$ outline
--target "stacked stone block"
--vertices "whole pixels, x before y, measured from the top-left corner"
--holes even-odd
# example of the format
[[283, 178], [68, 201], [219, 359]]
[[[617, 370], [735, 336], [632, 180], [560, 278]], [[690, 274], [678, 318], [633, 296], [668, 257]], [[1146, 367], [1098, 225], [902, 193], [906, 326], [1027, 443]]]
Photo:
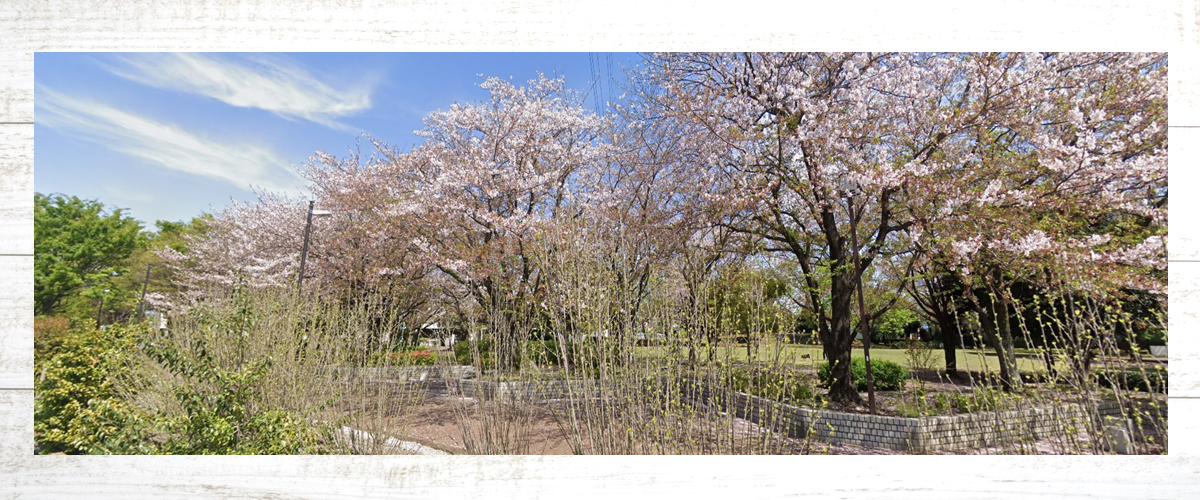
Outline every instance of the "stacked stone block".
[[1101, 402], [1090, 410], [1078, 404], [1066, 404], [1001, 412], [989, 411], [970, 414], [913, 418], [881, 416], [808, 409], [734, 391], [683, 382], [685, 396], [691, 403], [715, 406], [773, 431], [801, 438], [809, 436], [825, 442], [921, 453], [952, 451], [989, 446], [1003, 446], [1072, 435], [1084, 429], [1094, 419], [1121, 415], [1120, 405], [1115, 402]]
[[438, 379], [443, 380], [458, 380], [474, 369], [470, 366], [370, 366], [368, 367], [338, 367], [333, 370], [334, 374], [344, 377], [355, 377], [375, 381], [413, 381]]
[[496, 382], [472, 380], [459, 380], [458, 385], [459, 392], [464, 396], [485, 399], [493, 399], [497, 398], [519, 400], [531, 400], [566, 399], [572, 396], [581, 397], [597, 390], [599, 386], [598, 382], [593, 380], [545, 381], [517, 382]]
[[988, 411], [971, 414], [910, 419], [918, 422], [912, 451], [921, 452], [944, 451], [1032, 442], [1037, 440], [1072, 435], [1085, 428], [1090, 417], [1084, 407], [1076, 404], [1063, 404], [1052, 406], [1000, 412]]

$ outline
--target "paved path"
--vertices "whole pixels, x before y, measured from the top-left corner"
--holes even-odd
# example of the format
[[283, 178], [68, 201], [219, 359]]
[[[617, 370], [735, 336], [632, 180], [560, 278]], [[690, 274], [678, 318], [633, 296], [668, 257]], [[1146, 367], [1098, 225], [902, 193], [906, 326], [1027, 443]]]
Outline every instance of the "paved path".
[[[428, 455], [450, 455], [446, 452], [414, 442], [398, 440], [389, 436], [381, 447], [383, 454]], [[346, 426], [342, 426], [342, 432], [344, 437], [353, 443], [368, 442], [372, 442], [378, 438], [367, 432], [351, 428]]]

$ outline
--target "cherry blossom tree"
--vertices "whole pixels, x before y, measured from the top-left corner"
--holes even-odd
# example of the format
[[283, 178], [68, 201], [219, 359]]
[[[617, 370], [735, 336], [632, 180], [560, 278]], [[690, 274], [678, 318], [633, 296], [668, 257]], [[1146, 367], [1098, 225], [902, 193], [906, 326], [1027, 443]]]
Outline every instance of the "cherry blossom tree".
[[987, 112], [958, 140], [953, 158], [959, 165], [932, 172], [914, 212], [915, 232], [928, 236], [930, 246], [950, 258], [968, 286], [981, 288], [981, 293], [970, 295], [982, 315], [984, 334], [1001, 358], [1001, 382], [1007, 389], [1019, 383], [1010, 319], [1014, 306], [1009, 287], [1018, 280], [1060, 290], [1062, 294], [1107, 294], [1126, 288], [1162, 294], [1165, 290], [1166, 142], [1166, 59], [1162, 54], [984, 54], [963, 56], [967, 84], [981, 91], [977, 99]]
[[945, 258], [919, 249], [915, 263], [905, 283], [908, 294], [919, 309], [936, 324], [943, 348], [945, 371], [948, 376], [954, 377], [958, 375], [956, 349], [963, 346], [960, 313], [967, 312], [969, 305], [964, 290], [964, 286], [958, 278], [958, 274], [950, 270]]
[[[712, 276], [713, 266], [728, 251], [726, 230], [712, 226], [711, 219], [693, 200], [706, 196], [709, 187], [696, 182], [695, 169], [697, 149], [693, 141], [697, 132], [689, 122], [655, 117], [640, 101], [618, 107], [619, 124], [610, 125], [609, 143], [613, 151], [590, 183], [597, 187], [588, 197], [584, 213], [605, 247], [601, 255], [612, 278], [615, 299], [614, 326], [619, 336], [639, 327], [641, 307], [651, 292], [651, 282], [656, 276], [660, 279], [672, 271], [669, 267], [683, 265], [689, 294], [688, 309], [692, 310], [701, 304], [698, 285]], [[696, 259], [712, 261], [699, 266], [705, 271], [689, 266]]]
[[[812, 304], [817, 305], [818, 331], [835, 380], [829, 395], [837, 401], [858, 401], [848, 377], [852, 291], [858, 278], [849, 256], [860, 253], [864, 271], [882, 257], [905, 251], [904, 243], [937, 234], [936, 244], [959, 256], [1028, 255], [1061, 240], [1059, 247], [1091, 251], [1103, 236], [1056, 240], [1060, 236], [1028, 223], [1030, 213], [1053, 214], [1065, 220], [1096, 200], [1151, 221], [1158, 217], [1148, 205], [1127, 196], [1156, 190], [1165, 145], [1161, 140], [1165, 62], [1155, 55], [1061, 54], [668, 54], [651, 57], [645, 78], [659, 83], [662, 90], [653, 100], [663, 114], [685, 118], [706, 128], [711, 153], [698, 168], [698, 182], [718, 184], [724, 192], [707, 200], [738, 216], [728, 227], [763, 239], [766, 250], [794, 256]], [[1009, 306], [1000, 290], [1010, 260], [987, 257], [962, 268], [992, 284], [988, 309], [1005, 311]], [[1010, 386], [1016, 372], [1004, 314], [996, 314], [995, 345], [1006, 357], [1005, 386]], [[849, 204], [858, 220], [860, 249], [849, 248]], [[1014, 206], [992, 212], [969, 210], [967, 206], [995, 206], [1000, 199]], [[1150, 237], [1136, 248], [1157, 245], [1162, 240]], [[1132, 249], [1100, 260], [1139, 253]]]
[[[851, 259], [846, 190], [838, 184], [850, 180], [856, 184], [855, 211], [860, 217], [862, 266], [868, 269], [887, 249], [892, 235], [911, 226], [911, 221], [898, 219], [903, 184], [925, 172], [926, 162], [967, 113], [951, 114], [927, 121], [942, 100], [953, 99], [954, 66], [933, 64], [931, 56], [882, 54], [668, 54], [652, 57], [646, 77], [660, 83], [663, 90], [656, 100], [663, 113], [689, 119], [706, 129], [711, 152], [705, 160], [699, 182], [722, 186], [723, 192], [709, 200], [740, 216], [728, 227], [764, 239], [767, 251], [786, 253], [795, 258], [818, 319], [818, 333], [835, 377], [829, 396], [842, 403], [860, 400], [850, 380], [851, 299], [857, 277]], [[830, 276], [824, 287], [822, 274]]]
[[499, 363], [507, 367], [514, 362], [522, 321], [531, 314], [544, 279], [529, 249], [541, 229], [559, 219], [581, 216], [581, 203], [591, 185], [580, 180], [607, 152], [600, 139], [605, 119], [582, 109], [580, 97], [565, 90], [563, 80], [540, 77], [522, 87], [498, 78], [487, 78], [481, 86], [490, 92], [489, 100], [475, 104], [456, 104], [425, 119], [425, 128], [417, 132], [426, 141], [408, 154], [395, 151], [382, 142], [375, 144], [388, 160], [379, 172], [388, 197], [377, 209], [407, 216], [417, 231], [411, 242], [423, 254], [426, 260], [469, 294], [486, 316], [488, 331], [502, 341]]
[[201, 299], [214, 287], [230, 287], [240, 283], [253, 287], [283, 287], [294, 285], [298, 271], [299, 251], [302, 243], [306, 206], [300, 201], [264, 192], [259, 194], [256, 202], [234, 202], [211, 219], [204, 234], [187, 236], [186, 252], [167, 246], [158, 254], [174, 272], [182, 296], [173, 305], [177, 308], [185, 307]]
[[322, 208], [335, 214], [332, 218], [314, 220], [315, 236], [310, 249], [315, 284], [325, 292], [387, 315], [392, 322], [404, 328], [411, 336], [442, 311], [435, 306], [437, 290], [431, 278], [436, 269], [415, 242], [420, 235], [420, 222], [412, 210], [405, 210], [395, 202], [396, 188], [385, 181], [393, 172], [381, 154], [366, 158], [356, 149], [342, 159], [323, 152], [315, 155], [305, 173], [310, 189]]
[[[850, 377], [853, 291], [864, 278], [880, 299], [862, 321], [873, 321], [899, 296], [876, 276], [904, 277], [913, 263], [939, 275], [924, 301], [948, 320], [965, 299], [982, 315], [985, 337], [1001, 358], [1001, 382], [1007, 389], [1019, 385], [1011, 318], [1019, 308], [1010, 289], [1018, 282], [1065, 296], [1119, 301], [1122, 289], [1161, 296], [1165, 288], [1166, 199], [1165, 56], [1157, 54], [838, 54], [663, 54], [649, 56], [633, 87], [635, 99], [609, 117], [587, 112], [561, 79], [538, 78], [522, 85], [491, 77], [482, 83], [491, 96], [483, 102], [453, 105], [426, 118], [421, 144], [405, 152], [373, 139], [371, 157], [317, 154], [305, 173], [319, 206], [337, 215], [314, 221], [308, 271], [313, 292], [401, 312], [414, 329], [444, 308], [479, 319], [498, 342], [501, 366], [514, 365], [518, 346], [541, 316], [555, 315], [565, 331], [586, 314], [592, 331], [611, 331], [623, 339], [643, 327], [642, 309], [658, 283], [679, 284], [691, 344], [713, 331], [706, 297], [722, 266], [759, 251], [786, 258], [796, 271], [801, 304], [812, 311], [824, 352], [832, 367], [831, 400], [859, 402]], [[237, 203], [215, 217], [205, 237], [194, 237], [186, 252], [164, 251], [194, 299], [205, 286], [237, 283], [281, 288], [295, 281], [303, 235], [305, 203], [263, 193], [257, 203]]]

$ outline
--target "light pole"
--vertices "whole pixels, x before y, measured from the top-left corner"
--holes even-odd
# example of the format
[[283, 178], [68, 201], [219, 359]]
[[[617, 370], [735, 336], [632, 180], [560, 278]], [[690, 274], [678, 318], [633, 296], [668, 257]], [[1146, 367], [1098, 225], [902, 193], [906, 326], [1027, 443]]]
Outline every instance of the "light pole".
[[148, 286], [148, 281], [150, 277], [150, 272], [153, 265], [148, 263], [144, 284], [139, 303], [138, 310], [138, 321], [140, 322], [143, 320], [145, 311], [145, 298]]
[[867, 319], [863, 296], [862, 271], [857, 240], [857, 222], [854, 209], [855, 205], [855, 194], [858, 189], [857, 184], [851, 181], [844, 181], [842, 187], [847, 197], [851, 229], [851, 238], [852, 252], [855, 270], [856, 287], [858, 292], [859, 328], [863, 340], [864, 360], [868, 392], [868, 404], [870, 413], [875, 415], [876, 409], [872, 369], [870, 354], [870, 334], [865, 323]]
[[102, 326], [103, 310], [104, 299], [106, 294], [110, 292], [110, 289], [103, 289], [100, 298], [97, 314], [97, 327]]
[[310, 200], [307, 213], [306, 224], [303, 243], [297, 287], [297, 292], [300, 292], [304, 278], [304, 273], [310, 238], [312, 220], [314, 216], [325, 216], [332, 215], [332, 212], [324, 210], [314, 210], [314, 205], [315, 201]]

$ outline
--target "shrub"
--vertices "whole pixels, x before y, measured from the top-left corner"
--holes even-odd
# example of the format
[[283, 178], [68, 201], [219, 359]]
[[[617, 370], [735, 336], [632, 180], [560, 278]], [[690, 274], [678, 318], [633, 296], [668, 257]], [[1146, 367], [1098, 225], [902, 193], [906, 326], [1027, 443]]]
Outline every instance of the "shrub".
[[881, 319], [872, 340], [880, 344], [889, 344], [898, 342], [907, 338], [918, 331], [920, 327], [920, 317], [913, 311], [903, 308], [894, 308], [887, 311]]
[[413, 346], [400, 347], [392, 351], [379, 352], [376, 358], [376, 364], [391, 365], [414, 366], [430, 366], [436, 364], [437, 360], [437, 355], [425, 347]]
[[800, 375], [790, 372], [759, 370], [752, 371], [734, 370], [727, 375], [726, 380], [734, 390], [760, 397], [791, 403], [808, 403], [814, 400], [814, 390]]
[[38, 360], [40, 374], [35, 383], [34, 427], [36, 443], [40, 453], [86, 454], [91, 453], [139, 453], [140, 432], [143, 428], [138, 417], [121, 397], [114, 384], [116, 377], [122, 373], [127, 354], [133, 351], [133, 328], [113, 324], [106, 332], [91, 327], [68, 333], [59, 338], [59, 344], [52, 356]]
[[403, 354], [408, 364], [419, 366], [430, 366], [436, 364], [436, 355], [428, 350], [414, 350]]
[[490, 342], [484, 340], [479, 341], [461, 341], [454, 344], [453, 349], [455, 356], [456, 362], [461, 365], [470, 365], [474, 363], [473, 356], [473, 349], [477, 349], [481, 357], [487, 357], [490, 350]]
[[[313, 423], [317, 412], [328, 408], [328, 399], [314, 375], [299, 380], [293, 376], [308, 373], [296, 363], [296, 352], [291, 344], [295, 319], [275, 323], [275, 315], [287, 306], [262, 295], [249, 293], [239, 285], [227, 301], [212, 301], [180, 318], [173, 333], [167, 336], [145, 336], [140, 344], [145, 359], [142, 373], [147, 377], [137, 385], [138, 396], [155, 402], [146, 409], [155, 433], [151, 445], [157, 453], [196, 454], [298, 454], [324, 451], [317, 432], [324, 424]], [[325, 349], [340, 351], [360, 362], [367, 354], [379, 354], [361, 349], [346, 349], [336, 344], [328, 344]], [[307, 349], [316, 351], [322, 348], [309, 345]]]
[[622, 365], [619, 361], [621, 354], [621, 347], [616, 341], [600, 338], [588, 338], [581, 342], [568, 343], [566, 347], [572, 369], [588, 374], [594, 378], [599, 378], [604, 369], [611, 370], [616, 369]]
[[592, 340], [580, 342], [560, 342], [553, 340], [534, 340], [528, 342], [524, 358], [533, 365], [561, 367], [565, 369], [562, 375], [589, 378], [601, 378], [605, 367], [609, 370], [617, 369], [619, 365], [616, 361], [620, 351], [614, 343]]
[[1166, 345], [1167, 339], [1166, 329], [1153, 327], [1145, 327], [1139, 334], [1139, 336], [1146, 345]]
[[955, 407], [957, 411], [964, 413], [983, 411], [996, 411], [1013, 409], [1014, 403], [1019, 402], [1020, 396], [1007, 393], [997, 388], [985, 387], [975, 388], [971, 395], [957, 395], [955, 401]]
[[906, 400], [897, 405], [897, 409], [906, 417], [915, 417], [933, 415], [967, 414], [977, 412], [996, 411], [1002, 408], [1006, 409], [1012, 406], [1013, 398], [997, 390], [985, 388], [980, 388], [969, 394], [956, 393], [938, 393], [933, 396], [933, 404], [929, 405], [926, 401], [926, 394], [920, 390], [916, 391], [915, 399], [912, 403]]
[[1145, 370], [1098, 370], [1095, 375], [1096, 381], [1100, 386], [1123, 390], [1166, 393], [1167, 389], [1167, 372], [1165, 368], [1152, 367]]
[[[892, 391], [902, 389], [909, 375], [903, 367], [896, 363], [883, 360], [872, 360], [872, 371], [875, 389], [881, 391]], [[851, 371], [856, 390], [861, 391], [867, 390], [865, 361], [861, 358], [853, 358], [851, 364]], [[831, 383], [832, 379], [829, 362], [825, 362], [819, 367], [818, 374], [819, 380], [824, 387], [828, 387]]]
[[70, 331], [68, 317], [34, 317], [34, 335], [35, 359], [47, 359], [54, 354], [66, 339]]
[[[536, 340], [526, 341], [524, 356], [526, 360], [536, 365], [548, 366], [564, 364], [563, 351], [566, 350], [566, 360], [573, 370], [577, 369], [593, 373], [601, 364], [612, 365], [620, 354], [620, 348], [616, 343], [601, 339], [590, 339], [582, 342], [571, 342], [561, 344], [554, 340]], [[489, 340], [482, 340], [475, 342], [459, 342], [454, 345], [454, 352], [456, 363], [464, 365], [475, 365], [473, 349], [477, 349], [482, 368], [486, 370], [494, 367], [496, 354], [493, 350], [493, 343]], [[521, 368], [522, 358], [514, 359], [515, 368]]]
[[[491, 370], [495, 365], [495, 355], [492, 351], [492, 342], [486, 339], [475, 341], [462, 341], [454, 344], [454, 351], [456, 363], [462, 365], [475, 365], [476, 361], [474, 357], [477, 349], [481, 370]], [[519, 366], [519, 359], [513, 361]]]
[[934, 395], [934, 407], [938, 415], [939, 414], [946, 414], [948, 413], [952, 403], [950, 397], [942, 392]]
[[175, 395], [184, 410], [183, 414], [167, 418], [159, 424], [159, 429], [166, 435], [161, 438], [160, 451], [171, 454], [299, 454], [317, 451], [318, 434], [295, 414], [282, 410], [255, 411], [254, 407], [259, 395], [258, 381], [265, 373], [270, 363], [259, 363], [239, 371], [232, 371], [214, 368], [199, 378], [212, 384], [195, 384], [177, 388]]
[[471, 364], [471, 349], [470, 342], [464, 341], [460, 341], [453, 344], [453, 351], [456, 363], [461, 365], [466, 364]]
[[[551, 340], [534, 340], [528, 342], [528, 356], [530, 361], [535, 364], [545, 366], [562, 364], [562, 351], [558, 342]], [[567, 359], [573, 363], [576, 357], [575, 351], [569, 343], [566, 345]]]

